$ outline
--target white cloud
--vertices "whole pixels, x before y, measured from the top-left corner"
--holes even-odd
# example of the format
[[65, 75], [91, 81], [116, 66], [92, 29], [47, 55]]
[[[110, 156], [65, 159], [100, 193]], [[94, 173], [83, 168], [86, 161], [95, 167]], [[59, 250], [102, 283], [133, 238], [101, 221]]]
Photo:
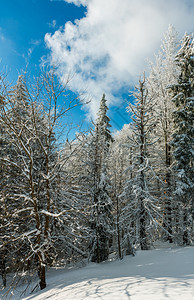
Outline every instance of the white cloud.
[[86, 6], [88, 2], [88, 0], [63, 0], [68, 3], [72, 3], [78, 6], [82, 5]]
[[158, 51], [163, 33], [168, 29], [168, 24], [173, 24], [178, 32], [183, 35], [185, 31], [191, 31], [193, 23], [194, 5], [192, 1], [186, 0], [115, 0], [64, 0], [69, 3], [73, 3], [78, 6], [83, 5], [87, 7], [87, 15], [80, 20], [76, 20], [75, 23], [67, 22], [64, 27], [53, 34], [46, 34], [45, 39], [47, 45], [52, 51], [52, 59], [60, 64], [60, 71], [64, 74], [71, 70], [75, 75], [71, 85], [72, 91], [79, 92], [86, 89], [93, 99], [89, 107], [91, 115], [95, 115], [102, 93], [105, 92], [110, 105], [117, 100], [114, 95], [124, 86], [128, 85], [140, 75], [146, 64], [145, 60]]
[[48, 23], [48, 24], [50, 28], [54, 28], [55, 29], [57, 24], [56, 20], [52, 20], [52, 22]]
[[29, 58], [33, 52], [35, 48], [41, 44], [43, 42], [39, 39], [40, 40], [31, 39], [30, 43], [32, 46], [28, 49], [27, 58], [25, 55], [21, 55], [25, 58], [26, 62], [27, 64], [29, 60]]
[[35, 39], [31, 39], [30, 44], [32, 44], [34, 46], [38, 46], [42, 43], [41, 39], [37, 40]]

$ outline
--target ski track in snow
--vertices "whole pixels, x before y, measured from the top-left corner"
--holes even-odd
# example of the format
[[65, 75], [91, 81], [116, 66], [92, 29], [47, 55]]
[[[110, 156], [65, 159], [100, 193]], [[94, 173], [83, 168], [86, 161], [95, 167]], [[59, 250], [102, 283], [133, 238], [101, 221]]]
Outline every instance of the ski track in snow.
[[[172, 300], [190, 300], [194, 299], [194, 247], [176, 247], [170, 248], [169, 243], [167, 248], [160, 248], [148, 251], [138, 251], [135, 257], [129, 256], [120, 261], [106, 262], [99, 264], [91, 263], [85, 267], [78, 269], [67, 270], [61, 269], [51, 269], [47, 275], [47, 288], [37, 293], [22, 298], [27, 300], [86, 300], [92, 299], [109, 300], [137, 300], [141, 299], [146, 300], [161, 300], [165, 299]], [[16, 296], [10, 299], [21, 299]]]

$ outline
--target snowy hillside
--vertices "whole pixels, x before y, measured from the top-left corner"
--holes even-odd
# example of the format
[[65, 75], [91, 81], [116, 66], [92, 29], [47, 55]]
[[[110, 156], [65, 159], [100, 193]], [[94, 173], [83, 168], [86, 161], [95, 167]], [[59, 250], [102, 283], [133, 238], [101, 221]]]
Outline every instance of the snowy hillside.
[[[77, 300], [94, 299], [109, 300], [132, 299], [130, 300], [149, 299], [159, 300], [166, 299], [187, 300], [194, 299], [194, 247], [170, 247], [169, 243], [149, 251], [138, 251], [135, 257], [129, 256], [120, 261], [119, 260], [97, 264], [91, 263], [86, 267], [79, 269], [68, 270], [60, 269], [56, 270], [52, 269], [47, 273], [48, 284], [45, 290], [22, 299], [35, 300]], [[12, 299], [19, 299], [17, 296]]]

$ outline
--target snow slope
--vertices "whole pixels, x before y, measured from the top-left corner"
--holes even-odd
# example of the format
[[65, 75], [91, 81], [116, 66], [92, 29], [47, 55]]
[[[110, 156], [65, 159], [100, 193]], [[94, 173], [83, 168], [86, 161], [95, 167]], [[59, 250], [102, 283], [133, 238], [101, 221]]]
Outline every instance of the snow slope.
[[194, 299], [194, 247], [176, 247], [170, 248], [169, 243], [167, 248], [159, 247], [153, 250], [147, 251], [138, 251], [135, 257], [128, 256], [121, 260], [111, 261], [99, 264], [91, 263], [82, 269], [66, 270], [62, 269], [58, 270], [51, 269], [48, 273], [47, 280], [48, 285], [46, 289], [22, 299], [35, 300], [85, 300], [89, 299], [114, 300], [123, 300], [128, 299], [133, 300], [146, 299], [144, 300], [182, 299], [187, 300]]

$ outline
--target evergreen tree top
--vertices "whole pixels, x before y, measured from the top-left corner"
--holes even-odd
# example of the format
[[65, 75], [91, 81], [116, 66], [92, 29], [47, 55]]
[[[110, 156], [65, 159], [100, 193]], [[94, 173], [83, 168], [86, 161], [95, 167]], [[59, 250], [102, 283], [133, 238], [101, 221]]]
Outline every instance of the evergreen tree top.
[[13, 98], [15, 99], [15, 103], [18, 105], [26, 105], [26, 104], [28, 101], [28, 92], [26, 88], [25, 82], [23, 78], [23, 75], [19, 75], [18, 78], [16, 85], [13, 88]]
[[113, 139], [111, 135], [110, 130], [107, 128], [111, 127], [110, 123], [110, 119], [107, 115], [108, 107], [106, 103], [107, 101], [105, 97], [105, 95], [104, 93], [100, 102], [100, 105], [98, 113], [97, 112], [98, 117], [96, 123], [95, 130], [97, 134], [104, 135], [106, 136], [107, 140], [112, 141], [113, 141]]
[[100, 105], [98, 113], [97, 112], [98, 117], [96, 123], [96, 125], [101, 125], [101, 126], [106, 124], [106, 127], [111, 127], [110, 123], [109, 125], [110, 119], [107, 115], [108, 107], [106, 103], [107, 101], [105, 97], [105, 95], [104, 93], [100, 102]]
[[176, 56], [175, 60], [177, 64], [181, 69], [181, 73], [179, 79], [181, 81], [188, 82], [188, 79], [192, 76], [190, 76], [192, 71], [193, 73], [194, 63], [194, 43], [193, 34], [191, 35], [185, 34], [182, 41], [181, 47], [178, 52]]

